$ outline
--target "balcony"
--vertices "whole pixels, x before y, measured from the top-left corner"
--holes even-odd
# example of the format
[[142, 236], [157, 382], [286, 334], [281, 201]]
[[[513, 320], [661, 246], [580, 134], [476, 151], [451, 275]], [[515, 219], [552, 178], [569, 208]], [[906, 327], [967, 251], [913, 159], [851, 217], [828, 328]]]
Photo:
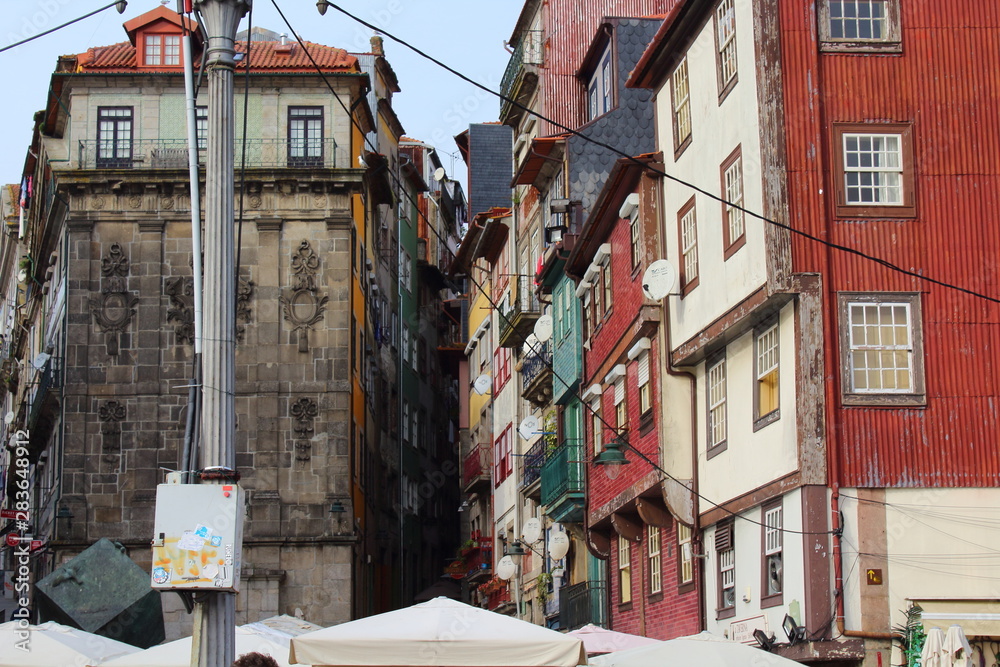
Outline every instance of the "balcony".
[[541, 504], [545, 506], [547, 515], [554, 521], [571, 523], [583, 521], [584, 501], [584, 482], [581, 443], [577, 440], [562, 442], [550, 453], [541, 470]]
[[492, 451], [490, 446], [485, 444], [479, 444], [463, 459], [462, 482], [462, 488], [465, 493], [471, 493], [483, 487], [488, 489], [490, 484], [492, 464]]
[[545, 341], [538, 353], [526, 357], [522, 363], [520, 373], [522, 384], [522, 397], [539, 407], [544, 407], [551, 401], [553, 373], [552, 366], [552, 349], [549, 341]]
[[541, 473], [545, 457], [545, 442], [543, 437], [533, 444], [522, 458], [523, 463], [522, 478], [519, 486], [522, 492], [525, 496], [533, 498], [537, 500], [540, 496], [540, 483]]
[[[188, 146], [186, 140], [166, 140], [132, 141], [124, 146], [115, 146], [113, 152], [106, 142], [94, 140], [79, 141], [76, 169], [124, 169], [129, 170], [188, 169]], [[304, 144], [297, 144], [286, 139], [247, 139], [245, 167], [250, 168], [322, 168], [331, 169], [336, 167], [336, 142], [331, 138], [319, 140], [310, 140]], [[235, 145], [235, 166], [237, 170], [243, 167], [243, 142], [237, 141]]]
[[534, 277], [521, 275], [516, 277], [516, 282], [512, 287], [512, 295], [514, 299], [512, 306], [501, 314], [498, 344], [503, 347], [521, 347], [532, 332], [535, 323], [541, 314], [541, 305], [535, 292]]
[[605, 612], [606, 606], [606, 587], [604, 582], [595, 582], [591, 581], [564, 586], [560, 589], [559, 602], [560, 629], [571, 631], [590, 624], [606, 627], [607, 621]]
[[501, 82], [500, 92], [506, 98], [501, 101], [500, 118], [502, 122], [516, 127], [524, 111], [510, 103], [508, 99], [515, 100], [518, 104], [527, 105], [537, 86], [538, 78], [538, 71], [544, 60], [544, 43], [543, 32], [539, 30], [526, 30], [522, 34], [511, 56]]
[[514, 607], [509, 588], [506, 583], [501, 587], [490, 589], [486, 594], [486, 609], [500, 613], [507, 613], [512, 612]]
[[465, 564], [466, 574], [469, 584], [473, 586], [492, 577], [493, 547], [493, 539], [491, 535], [483, 536], [474, 534], [471, 539], [474, 545], [462, 549], [461, 554]]

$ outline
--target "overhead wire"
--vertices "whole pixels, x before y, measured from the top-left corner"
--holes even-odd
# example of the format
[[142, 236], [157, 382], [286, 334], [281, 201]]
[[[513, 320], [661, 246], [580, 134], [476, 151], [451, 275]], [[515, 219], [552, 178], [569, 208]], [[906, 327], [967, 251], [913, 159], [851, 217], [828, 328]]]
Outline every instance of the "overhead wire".
[[8, 45], [0, 49], [0, 53], [24, 44], [57, 31], [63, 28], [67, 27], [92, 16], [106, 10], [119, 4], [120, 0], [115, 1], [79, 17], [32, 36], [25, 39]]
[[[367, 135], [354, 118], [349, 109], [337, 93], [302, 40], [292, 26], [278, 5], [277, 0], [271, 0], [273, 5], [300, 46], [338, 103], [348, 116], [351, 123], [358, 128], [368, 145], [375, 149]], [[716, 508], [728, 513], [733, 519], [737, 518], [755, 525], [774, 529], [784, 533], [804, 535], [832, 535], [836, 531], [800, 531], [783, 528], [775, 528], [733, 511], [703, 495], [699, 492], [694, 492], [697, 497]], [[447, 249], [447, 244], [435, 227], [420, 209], [416, 201], [402, 185], [398, 177], [391, 170], [387, 170], [399, 189], [413, 205], [419, 216], [423, 218], [427, 228], [433, 232]], [[688, 492], [692, 492], [689, 486], [663, 469], [655, 463], [633, 445], [627, 446], [641, 458], [652, 466], [662, 475], [681, 486]], [[506, 316], [482, 285], [472, 277], [471, 271], [467, 277], [477, 287], [500, 317], [510, 323]], [[616, 430], [601, 414], [596, 412], [576, 392], [577, 398], [581, 398], [581, 403], [597, 417], [607, 429]], [[545, 361], [553, 376], [568, 386], [572, 386], [560, 377], [550, 361]], [[514, 333], [523, 343], [527, 343], [527, 338], [515, 329]], [[361, 21], [365, 25], [380, 32], [381, 29]], [[332, 3], [327, 4], [346, 14], [343, 10]], [[435, 60], [434, 62], [452, 71], [454, 71]], [[399, 39], [385, 33], [385, 34], [400, 43]], [[448, 251], [454, 259], [454, 254], [448, 247]], [[430, 58], [424, 54], [418, 51], [422, 56]]]

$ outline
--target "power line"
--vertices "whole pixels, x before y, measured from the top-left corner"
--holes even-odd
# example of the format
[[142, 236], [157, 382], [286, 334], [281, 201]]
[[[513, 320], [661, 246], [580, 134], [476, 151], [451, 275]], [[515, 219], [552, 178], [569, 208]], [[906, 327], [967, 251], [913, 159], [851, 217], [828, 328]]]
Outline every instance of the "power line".
[[[633, 446], [628, 446], [664, 476], [711, 505], [728, 513], [731, 517], [741, 519], [755, 525], [768, 527], [785, 533], [805, 535], [833, 535], [835, 531], [797, 531], [789, 529], [772, 527], [735, 512], [693, 490], [681, 481], [667, 472]], [[368, 145], [374, 149], [376, 148], [350, 112], [347, 106], [337, 93], [311, 54], [278, 5], [276, 0], [272, 0], [273, 5], [324, 82], [353, 125], [358, 128]], [[435, 227], [421, 210], [413, 197], [403, 186], [398, 177], [391, 170], [387, 170], [399, 190], [410, 202], [426, 225], [443, 244], [454, 260], [455, 256]], [[510, 321], [482, 285], [473, 278], [470, 271], [468, 279], [478, 288], [492, 308], [510, 325]], [[600, 419], [605, 427], [617, 431], [602, 415], [596, 412], [575, 392], [576, 396], [584, 406]], [[551, 371], [554, 377], [569, 386], [557, 373], [551, 362], [543, 361]], [[523, 344], [528, 342], [524, 336], [514, 328], [515, 334]]]
[[647, 164], [609, 144], [591, 137], [545, 116], [510, 98], [479, 83], [416, 47], [386, 31], [354, 15], [332, 2], [325, 3], [355, 21], [384, 35], [470, 84], [562, 130], [612, 152], [654, 174], [668, 179], [759, 220], [833, 249], [855, 255], [878, 264], [890, 270], [936, 285], [968, 294], [1000, 305], [1000, 298], [987, 295], [924, 275], [919, 272], [906, 269], [881, 258], [866, 253], [855, 248], [831, 242], [760, 214], [728, 201], [722, 197], [671, 174]]
[[25, 39], [2, 48], [0, 48], [0, 53], [52, 33], [66, 27], [83, 20], [112, 7], [116, 6], [119, 14], [123, 13], [127, 3], [122, 0], [117, 0], [77, 18]]

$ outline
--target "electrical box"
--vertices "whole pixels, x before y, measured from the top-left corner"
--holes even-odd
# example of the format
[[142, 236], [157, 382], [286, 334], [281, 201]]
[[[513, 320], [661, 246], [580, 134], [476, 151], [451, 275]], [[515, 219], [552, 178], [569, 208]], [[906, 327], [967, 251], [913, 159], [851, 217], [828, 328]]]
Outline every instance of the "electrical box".
[[152, 588], [163, 590], [205, 590], [235, 592], [239, 590], [244, 503], [244, 491], [235, 483], [214, 484], [159, 484], [157, 490], [152, 549]]

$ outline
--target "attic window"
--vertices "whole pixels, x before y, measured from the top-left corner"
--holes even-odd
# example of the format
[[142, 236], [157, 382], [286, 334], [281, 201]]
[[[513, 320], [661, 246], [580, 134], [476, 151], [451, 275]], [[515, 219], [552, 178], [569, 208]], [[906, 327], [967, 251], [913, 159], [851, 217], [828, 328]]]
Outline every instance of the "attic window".
[[144, 55], [144, 66], [177, 66], [181, 65], [180, 54], [180, 35], [146, 34], [144, 42], [145, 46]]

